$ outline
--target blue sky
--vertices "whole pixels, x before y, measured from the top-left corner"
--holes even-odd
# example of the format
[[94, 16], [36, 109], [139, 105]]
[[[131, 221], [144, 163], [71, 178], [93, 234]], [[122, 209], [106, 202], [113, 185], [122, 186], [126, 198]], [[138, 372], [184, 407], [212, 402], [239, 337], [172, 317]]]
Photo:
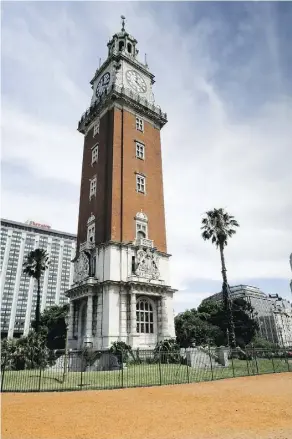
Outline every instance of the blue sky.
[[50, 223], [54, 228], [76, 233], [83, 140], [76, 130], [80, 116], [90, 104], [91, 90], [89, 83], [99, 63], [99, 57], [104, 60], [107, 53], [106, 42], [120, 27], [120, 14], [127, 15], [126, 29], [137, 38], [141, 57], [147, 52], [148, 63], [157, 80], [154, 89], [156, 103], [167, 113], [169, 122], [162, 131], [165, 198], [169, 252], [173, 254], [171, 268], [173, 286], [179, 289], [175, 301], [176, 312], [195, 306], [207, 295], [218, 291], [221, 283], [219, 254], [211, 244], [203, 242], [200, 236], [200, 222], [204, 211], [217, 206], [223, 206], [238, 219], [241, 227], [226, 249], [227, 266], [230, 284], [243, 283], [260, 287], [267, 293], [278, 293], [290, 299], [289, 282], [291, 275], [289, 256], [292, 251], [292, 175], [291, 171], [292, 153], [292, 50], [292, 3], [284, 2], [197, 2], [142, 2], [138, 3], [80, 2], [7, 2], [2, 4], [2, 217], [23, 221], [29, 218]]

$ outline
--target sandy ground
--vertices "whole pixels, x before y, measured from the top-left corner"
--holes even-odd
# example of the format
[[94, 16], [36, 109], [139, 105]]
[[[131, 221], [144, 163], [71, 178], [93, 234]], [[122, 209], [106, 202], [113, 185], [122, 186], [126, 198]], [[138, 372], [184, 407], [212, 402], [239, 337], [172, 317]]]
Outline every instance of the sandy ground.
[[279, 374], [249, 377], [202, 383], [171, 386], [103, 391], [90, 391], [58, 393], [22, 394], [2, 394], [2, 439], [166, 439], [292, 439], [292, 373]]

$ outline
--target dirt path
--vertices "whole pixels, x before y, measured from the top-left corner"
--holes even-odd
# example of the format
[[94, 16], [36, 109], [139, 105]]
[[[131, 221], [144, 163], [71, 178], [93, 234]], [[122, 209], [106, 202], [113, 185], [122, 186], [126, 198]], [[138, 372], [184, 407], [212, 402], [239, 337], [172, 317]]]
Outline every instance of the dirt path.
[[184, 385], [104, 391], [92, 391], [60, 393], [23, 394], [2, 394], [2, 439], [9, 439], [216, 439], [292, 439], [292, 373], [269, 375]]

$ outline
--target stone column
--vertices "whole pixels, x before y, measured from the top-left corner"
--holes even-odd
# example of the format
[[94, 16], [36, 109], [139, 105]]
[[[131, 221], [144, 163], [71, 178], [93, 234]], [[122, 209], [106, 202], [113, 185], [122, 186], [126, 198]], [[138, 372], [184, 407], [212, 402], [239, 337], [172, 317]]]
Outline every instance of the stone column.
[[120, 334], [120, 338], [119, 336], [120, 341], [127, 342], [127, 296], [122, 290], [120, 293], [120, 329], [119, 327]]
[[168, 314], [167, 303], [167, 299], [166, 295], [163, 295], [161, 298], [161, 318], [162, 322], [161, 326], [162, 330], [161, 336], [162, 334], [162, 339], [166, 339], [169, 338], [168, 323]]
[[97, 316], [96, 331], [97, 345], [97, 349], [101, 349], [102, 345], [102, 325], [103, 311], [102, 296], [102, 292], [98, 292], [97, 297]]
[[87, 300], [87, 307], [86, 326], [86, 332], [85, 343], [88, 344], [92, 343], [92, 324], [93, 304], [93, 299], [92, 294], [89, 294]]
[[133, 347], [131, 348], [135, 347], [135, 337], [137, 336], [136, 323], [136, 294], [132, 289], [130, 297], [130, 345]]
[[71, 300], [70, 302], [69, 309], [69, 314], [68, 331], [68, 340], [74, 339], [73, 338], [73, 334], [74, 316], [74, 301]]

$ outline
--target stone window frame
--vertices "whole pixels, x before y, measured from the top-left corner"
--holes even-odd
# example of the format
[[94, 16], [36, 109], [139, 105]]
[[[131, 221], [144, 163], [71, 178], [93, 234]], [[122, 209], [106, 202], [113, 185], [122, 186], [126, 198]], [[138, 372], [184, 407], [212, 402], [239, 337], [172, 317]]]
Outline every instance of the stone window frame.
[[136, 140], [135, 142], [136, 152], [136, 158], [137, 158], [141, 160], [145, 160], [145, 145], [139, 141]]
[[95, 135], [98, 134], [99, 134], [100, 126], [100, 119], [97, 119], [93, 126], [93, 137], [97, 136]]
[[146, 176], [145, 176], [141, 174], [137, 173], [136, 176], [136, 191], [143, 194], [146, 194]]
[[89, 195], [89, 199], [90, 199], [94, 196], [96, 196], [97, 182], [97, 176], [95, 176], [91, 179], [90, 180]]
[[96, 144], [91, 148], [92, 152], [91, 163], [92, 165], [96, 162], [98, 161], [98, 145], [99, 147], [98, 143]]
[[137, 334], [155, 334], [155, 328], [154, 317], [155, 309], [153, 305], [149, 299], [145, 297], [137, 298], [136, 307], [136, 330]]
[[141, 221], [137, 221], [136, 219], [136, 239], [138, 239], [140, 238], [138, 234], [140, 232], [144, 233], [145, 236], [143, 236], [144, 239], [148, 239], [148, 227], [147, 223]]
[[143, 132], [144, 132], [144, 121], [141, 117], [137, 116], [136, 117], [136, 130]]
[[92, 213], [87, 222], [87, 242], [94, 243], [95, 241], [95, 217]]

